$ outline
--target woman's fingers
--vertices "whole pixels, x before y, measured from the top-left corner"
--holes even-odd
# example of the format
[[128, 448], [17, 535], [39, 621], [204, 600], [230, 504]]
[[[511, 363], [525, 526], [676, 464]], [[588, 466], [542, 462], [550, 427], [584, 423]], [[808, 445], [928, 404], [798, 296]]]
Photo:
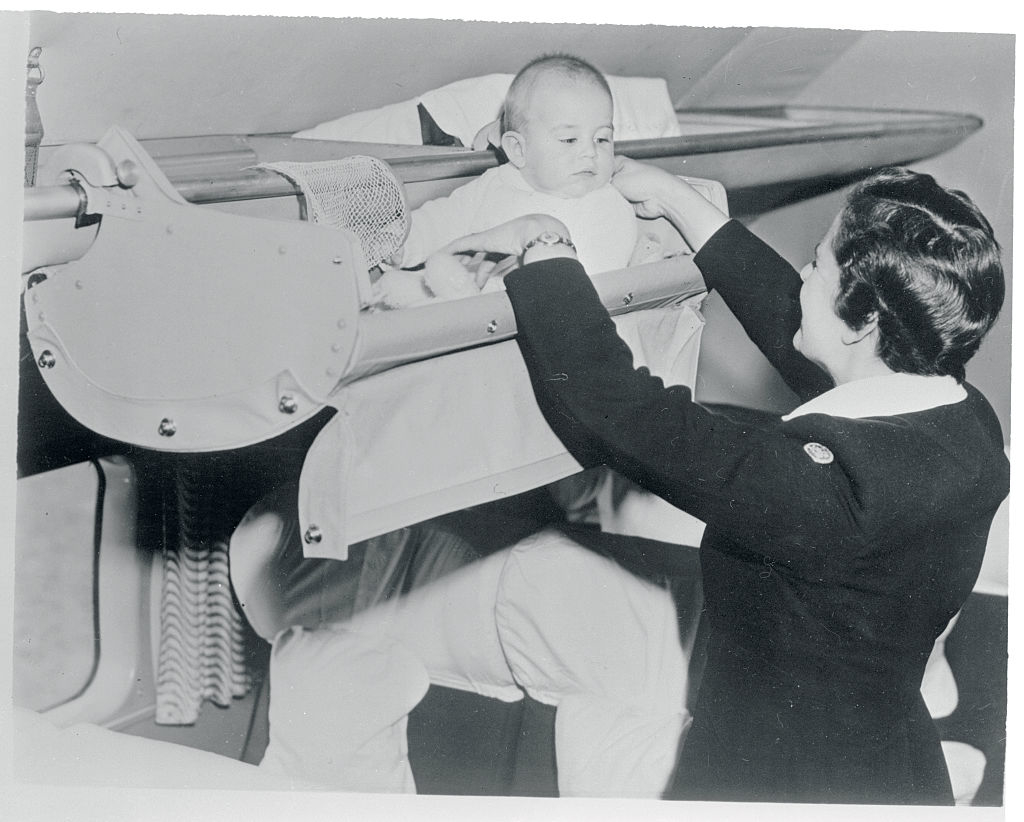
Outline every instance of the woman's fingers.
[[513, 219], [487, 230], [468, 235], [454, 240], [442, 249], [445, 253], [454, 254], [473, 252], [483, 252], [507, 255], [519, 255], [527, 244], [545, 231], [551, 231], [568, 238], [568, 231], [562, 222], [546, 214], [533, 214]]

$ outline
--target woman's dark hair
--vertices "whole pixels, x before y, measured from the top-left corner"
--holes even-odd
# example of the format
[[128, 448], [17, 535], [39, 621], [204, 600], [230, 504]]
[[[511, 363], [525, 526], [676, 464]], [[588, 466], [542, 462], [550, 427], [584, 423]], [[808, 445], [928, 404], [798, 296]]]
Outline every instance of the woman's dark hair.
[[942, 188], [931, 176], [902, 169], [884, 169], [856, 186], [841, 213], [831, 246], [841, 273], [835, 309], [839, 317], [856, 330], [877, 314], [880, 358], [894, 371], [924, 375], [951, 375], [963, 381], [967, 361], [972, 357], [1001, 310], [1005, 288], [999, 248], [988, 221], [965, 193]]

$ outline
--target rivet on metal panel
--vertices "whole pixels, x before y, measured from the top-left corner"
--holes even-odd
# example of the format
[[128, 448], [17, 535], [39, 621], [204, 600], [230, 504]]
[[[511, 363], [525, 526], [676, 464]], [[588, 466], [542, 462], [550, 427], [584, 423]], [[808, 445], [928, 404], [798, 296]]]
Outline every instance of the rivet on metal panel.
[[347, 322], [346, 324], [346, 319], [342, 318], [337, 320], [337, 327], [338, 329], [342, 329], [346, 328]]
[[46, 321], [46, 316], [45, 312], [41, 311], [37, 314], [38, 321], [41, 323]]
[[487, 326], [487, 332], [492, 334], [496, 332], [498, 328], [498, 322], [495, 320], [491, 320]]
[[164, 418], [159, 422], [158, 431], [159, 435], [165, 437], [171, 437], [175, 435], [177, 430], [175, 422], [168, 418]]
[[74, 284], [76, 289], [81, 290], [84, 288], [84, 284], [82, 280], [76, 280]]
[[624, 296], [622, 301], [623, 305], [627, 305], [631, 304], [634, 298], [634, 295], [631, 291]]
[[278, 253], [281, 255], [285, 255], [287, 252], [287, 246], [282, 244], [278, 248]]
[[344, 262], [342, 257], [335, 257], [332, 259], [332, 263], [336, 265], [340, 265]]
[[287, 414], [294, 414], [298, 409], [298, 404], [294, 397], [290, 395], [284, 395], [280, 397], [278, 408], [280, 412]]
[[174, 226], [172, 225], [167, 225], [165, 230], [168, 235], [170, 235], [174, 233]]
[[336, 342], [331, 345], [332, 352], [337, 353], [341, 351], [343, 346], [340, 342]]
[[307, 544], [316, 544], [321, 542], [323, 537], [322, 533], [318, 526], [311, 524], [304, 533], [303, 538]]
[[40, 353], [37, 361], [40, 368], [50, 369], [54, 367], [56, 363], [56, 359], [53, 353], [49, 350], [45, 350]]

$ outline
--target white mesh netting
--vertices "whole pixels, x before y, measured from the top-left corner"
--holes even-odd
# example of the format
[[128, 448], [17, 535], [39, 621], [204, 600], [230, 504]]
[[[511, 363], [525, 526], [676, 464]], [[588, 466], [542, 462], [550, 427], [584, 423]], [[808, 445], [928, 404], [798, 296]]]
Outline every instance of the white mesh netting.
[[308, 219], [313, 222], [345, 228], [353, 232], [360, 241], [368, 268], [373, 268], [401, 248], [408, 230], [407, 210], [401, 185], [385, 162], [371, 156], [355, 155], [336, 160], [313, 162], [281, 162], [261, 164], [261, 168], [267, 168], [287, 177], [300, 187], [305, 199]]

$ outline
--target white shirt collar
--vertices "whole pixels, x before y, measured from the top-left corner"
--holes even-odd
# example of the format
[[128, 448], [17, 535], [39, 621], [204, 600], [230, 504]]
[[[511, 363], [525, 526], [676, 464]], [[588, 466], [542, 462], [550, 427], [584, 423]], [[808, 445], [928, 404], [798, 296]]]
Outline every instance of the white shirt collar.
[[805, 403], [782, 417], [783, 422], [805, 414], [820, 413], [832, 416], [857, 419], [872, 416], [890, 416], [921, 411], [962, 401], [967, 395], [966, 390], [952, 376], [926, 376], [903, 373], [894, 373], [880, 376], [865, 378], [838, 386]]

